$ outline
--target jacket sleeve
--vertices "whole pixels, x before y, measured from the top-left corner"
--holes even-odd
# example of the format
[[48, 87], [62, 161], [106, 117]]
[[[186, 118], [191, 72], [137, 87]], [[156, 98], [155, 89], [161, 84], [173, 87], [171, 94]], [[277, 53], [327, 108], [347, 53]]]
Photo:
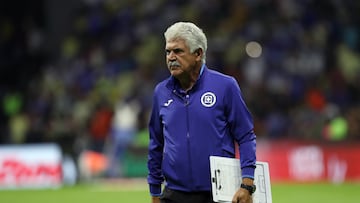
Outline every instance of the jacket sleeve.
[[226, 100], [227, 106], [228, 119], [230, 126], [230, 130], [232, 135], [239, 146], [241, 167], [242, 169], [242, 177], [254, 178], [254, 173], [256, 166], [256, 136], [254, 132], [253, 120], [251, 115], [242, 97], [241, 89], [234, 78], [228, 88], [230, 93]]
[[156, 94], [154, 94], [152, 110], [149, 125], [149, 142], [148, 165], [148, 178], [147, 178], [151, 195], [154, 196], [159, 196], [161, 193], [161, 185], [164, 180], [161, 169], [163, 153], [163, 146], [164, 142], [163, 140], [162, 125], [159, 114], [159, 103], [157, 100]]

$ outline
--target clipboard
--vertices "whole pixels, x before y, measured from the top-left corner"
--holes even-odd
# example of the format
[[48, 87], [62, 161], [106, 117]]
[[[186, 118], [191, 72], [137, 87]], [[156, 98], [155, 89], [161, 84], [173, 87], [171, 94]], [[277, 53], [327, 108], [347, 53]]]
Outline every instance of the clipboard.
[[[231, 203], [234, 194], [240, 187], [242, 178], [241, 173], [240, 160], [235, 158], [231, 158], [215, 156], [209, 156], [210, 161], [211, 179], [212, 189], [213, 201], [221, 203]], [[269, 166], [267, 162], [257, 161], [256, 166], [254, 177], [254, 183], [257, 188], [253, 195], [253, 203], [272, 203], [272, 199], [271, 186], [270, 179]]]

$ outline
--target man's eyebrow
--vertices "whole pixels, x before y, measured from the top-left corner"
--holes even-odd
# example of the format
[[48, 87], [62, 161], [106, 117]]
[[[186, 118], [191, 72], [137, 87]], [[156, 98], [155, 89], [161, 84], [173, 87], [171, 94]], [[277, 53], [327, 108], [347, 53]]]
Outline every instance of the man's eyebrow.
[[168, 52], [172, 51], [176, 53], [178, 53], [184, 50], [181, 48], [174, 48], [172, 49], [166, 48], [165, 51]]

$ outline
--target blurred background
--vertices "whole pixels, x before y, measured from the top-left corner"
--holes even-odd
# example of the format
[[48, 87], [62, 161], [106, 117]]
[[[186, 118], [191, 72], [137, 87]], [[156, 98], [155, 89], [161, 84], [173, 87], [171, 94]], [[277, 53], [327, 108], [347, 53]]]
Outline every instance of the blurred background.
[[[147, 125], [152, 99], [153, 89], [156, 83], [168, 77], [165, 61], [163, 33], [167, 27], [177, 21], [192, 21], [203, 29], [208, 39], [207, 66], [235, 77], [239, 83], [248, 106], [253, 115], [258, 142], [258, 160], [269, 161], [272, 181], [323, 181], [338, 182], [360, 180], [360, 44], [360, 2], [348, 0], [290, 0], [286, 1], [264, 0], [172, 0], [132, 1], [98, 0], [64, 1], [46, 0], [16, 2], [18, 1], [1, 1], [0, 11], [0, 149], [9, 147], [13, 155], [12, 146], [41, 146], [55, 143], [62, 163], [62, 175], [70, 183], [97, 178], [141, 177], [147, 176], [146, 162], [148, 138]], [[6, 165], [5, 154], [8, 161], [14, 159], [7, 150], [3, 150], [0, 168], [0, 186], [13, 185], [6, 177], [15, 176], [10, 170], [20, 166], [33, 167], [31, 159], [22, 159], [19, 154], [17, 164]]]

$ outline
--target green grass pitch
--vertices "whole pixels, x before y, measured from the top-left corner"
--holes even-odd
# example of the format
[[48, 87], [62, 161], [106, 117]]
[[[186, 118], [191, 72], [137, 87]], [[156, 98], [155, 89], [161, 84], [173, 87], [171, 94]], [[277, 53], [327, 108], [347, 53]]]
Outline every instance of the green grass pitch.
[[[0, 202], [3, 203], [74, 203], [112, 203], [116, 202], [121, 203], [150, 203], [150, 197], [147, 190], [147, 185], [144, 183], [133, 185], [124, 184], [123, 182], [115, 183], [109, 184], [98, 183], [94, 184], [80, 185], [69, 187], [64, 187], [60, 189], [50, 190], [0, 190]], [[306, 184], [284, 183], [276, 183], [272, 185], [272, 194], [274, 203], [316, 203], [320, 202], [333, 203], [346, 203], [359, 202], [360, 182], [356, 183], [331, 184], [327, 183]]]

